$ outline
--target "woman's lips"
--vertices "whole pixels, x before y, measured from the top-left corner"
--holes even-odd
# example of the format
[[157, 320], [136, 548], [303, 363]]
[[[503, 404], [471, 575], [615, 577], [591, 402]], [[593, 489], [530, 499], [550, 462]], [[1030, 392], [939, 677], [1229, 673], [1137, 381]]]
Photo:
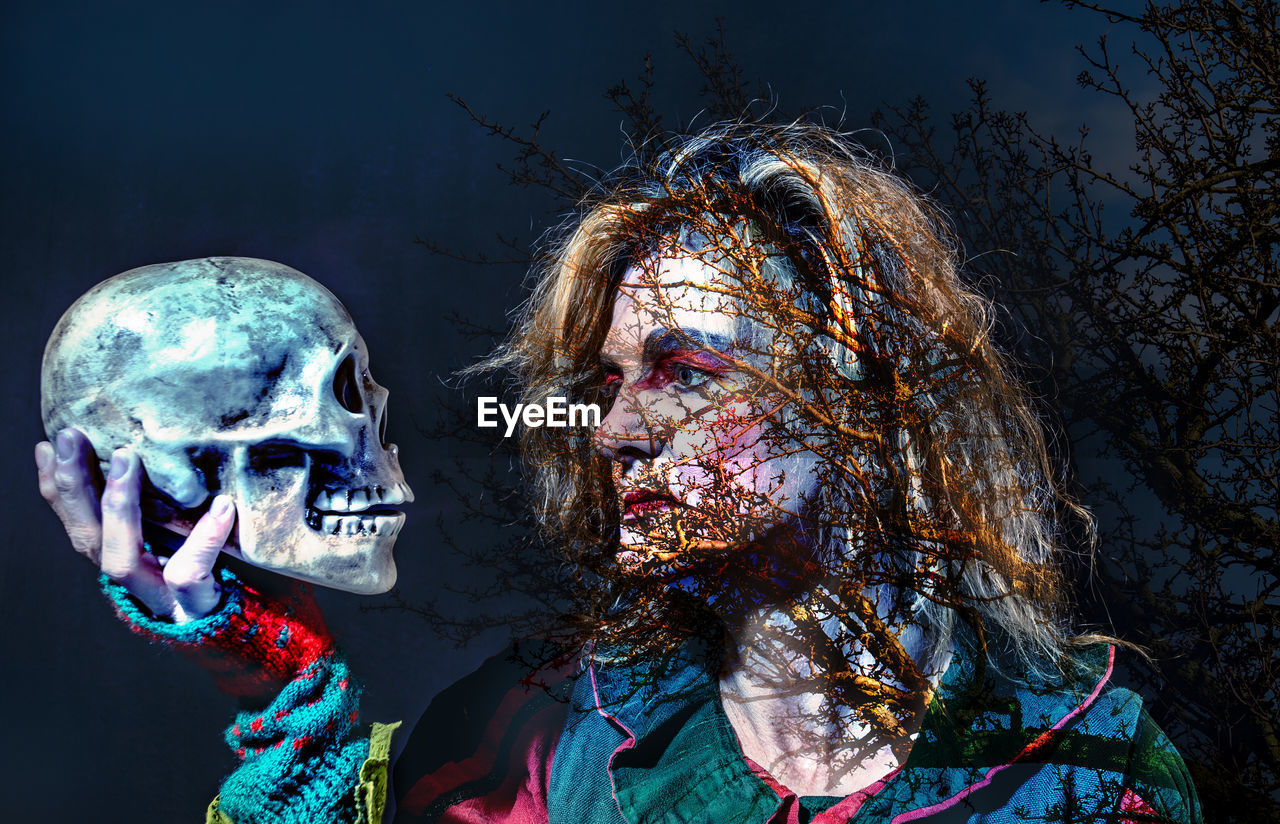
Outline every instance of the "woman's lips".
[[675, 497], [668, 493], [644, 489], [626, 493], [623, 498], [623, 520], [634, 519], [650, 513], [674, 508], [680, 503]]

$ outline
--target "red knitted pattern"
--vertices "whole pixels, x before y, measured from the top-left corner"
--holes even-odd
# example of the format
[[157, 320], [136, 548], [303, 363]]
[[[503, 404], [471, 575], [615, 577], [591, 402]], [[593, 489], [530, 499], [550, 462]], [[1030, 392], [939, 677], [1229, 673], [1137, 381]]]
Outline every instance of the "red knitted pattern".
[[270, 700], [281, 688], [321, 659], [333, 654], [333, 644], [318, 606], [306, 586], [291, 580], [283, 597], [267, 598], [256, 589], [232, 577], [224, 582], [224, 588], [235, 588], [214, 621], [192, 638], [182, 637], [181, 625], [170, 624], [140, 615], [136, 609], [123, 610], [117, 600], [116, 611], [135, 633], [181, 650], [209, 672], [221, 690], [241, 698]]

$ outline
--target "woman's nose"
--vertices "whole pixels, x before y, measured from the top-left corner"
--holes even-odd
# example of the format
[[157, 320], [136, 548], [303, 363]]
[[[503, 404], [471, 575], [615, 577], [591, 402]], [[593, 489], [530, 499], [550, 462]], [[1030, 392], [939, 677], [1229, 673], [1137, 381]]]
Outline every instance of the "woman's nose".
[[660, 428], [654, 425], [651, 415], [646, 412], [633, 392], [622, 390], [598, 428], [594, 436], [597, 448], [608, 460], [628, 463], [638, 460], [652, 460], [659, 455], [663, 447], [663, 439], [659, 433]]

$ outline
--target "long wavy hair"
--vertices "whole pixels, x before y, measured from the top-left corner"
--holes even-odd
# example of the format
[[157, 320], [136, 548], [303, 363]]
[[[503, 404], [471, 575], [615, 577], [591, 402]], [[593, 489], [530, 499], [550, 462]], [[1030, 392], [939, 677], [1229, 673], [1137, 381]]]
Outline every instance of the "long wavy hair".
[[[513, 373], [526, 403], [564, 395], [572, 403], [608, 403], [599, 356], [622, 273], [667, 244], [712, 244], [742, 285], [746, 311], [773, 340], [772, 367], [763, 377], [788, 403], [777, 424], [827, 455], [814, 516], [839, 580], [844, 619], [874, 633], [883, 617], [865, 596], [869, 589], [889, 582], [907, 594], [912, 621], [924, 629], [936, 660], [949, 648], [958, 622], [966, 624], [995, 659], [1039, 670], [1060, 661], [1070, 641], [1059, 565], [1064, 516], [1079, 518], [1091, 536], [1091, 520], [1056, 484], [1042, 428], [992, 336], [992, 307], [960, 277], [960, 247], [941, 212], [852, 140], [823, 126], [730, 123], [673, 139], [649, 160], [634, 159], [604, 181], [544, 245], [531, 296], [519, 311], [514, 335], [483, 366]], [[560, 546], [575, 577], [577, 625], [591, 638], [652, 650], [706, 626], [695, 610], [681, 612], [679, 595], [649, 592], [616, 572], [618, 508], [608, 465], [595, 448], [588, 428], [525, 428], [520, 445], [537, 519], [547, 538]]]

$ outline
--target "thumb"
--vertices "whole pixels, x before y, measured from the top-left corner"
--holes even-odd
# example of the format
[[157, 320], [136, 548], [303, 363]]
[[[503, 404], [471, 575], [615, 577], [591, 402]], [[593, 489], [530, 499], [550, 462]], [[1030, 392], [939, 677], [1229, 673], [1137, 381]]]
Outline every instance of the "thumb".
[[235, 504], [229, 496], [219, 495], [214, 500], [209, 510], [201, 517], [184, 543], [165, 564], [163, 577], [176, 602], [175, 620], [181, 622], [198, 619], [208, 614], [217, 606], [221, 596], [221, 590], [213, 569], [235, 522]]

